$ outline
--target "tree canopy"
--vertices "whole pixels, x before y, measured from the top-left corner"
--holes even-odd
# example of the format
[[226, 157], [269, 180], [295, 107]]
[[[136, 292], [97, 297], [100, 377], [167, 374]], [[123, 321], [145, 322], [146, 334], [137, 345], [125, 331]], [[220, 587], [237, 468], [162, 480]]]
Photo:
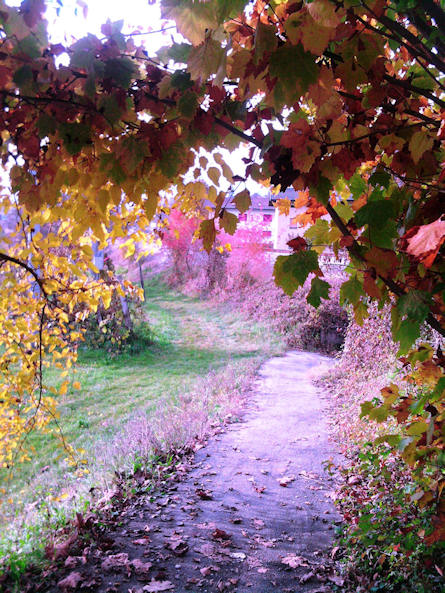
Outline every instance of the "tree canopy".
[[[253, 179], [276, 192], [291, 186], [299, 191], [296, 206], [305, 208], [301, 220], [311, 226], [292, 254], [276, 259], [275, 280], [290, 294], [312, 274], [311, 300], [319, 303], [329, 289], [318, 264], [319, 243], [350, 252], [349, 278], [341, 288], [343, 302], [352, 305], [357, 320], [366, 317], [369, 300], [392, 306], [393, 332], [408, 379], [422, 388], [422, 400], [388, 387], [377, 406], [371, 404], [363, 411], [380, 420], [392, 415], [400, 425], [400, 434], [388, 438], [412, 465], [443, 457], [444, 361], [441, 350], [417, 341], [424, 323], [444, 336], [444, 294], [442, 246], [445, 239], [444, 198], [445, 33], [445, 15], [440, 2], [401, 0], [316, 0], [310, 1], [162, 0], [162, 18], [173, 20], [182, 39], [150, 55], [133, 34], [123, 34], [120, 23], [104, 23], [101, 37], [90, 34], [68, 47], [48, 42], [44, 0], [25, 0], [17, 7], [0, 4], [1, 159], [11, 181], [2, 196], [3, 218], [12, 217], [15, 229], [1, 237], [1, 248], [0, 461], [11, 465], [32, 427], [45, 427], [56, 415], [56, 394], [43, 384], [44, 366], [52, 363], [68, 369], [75, 357], [76, 323], [101, 303], [108, 304], [114, 289], [123, 290], [112, 281], [100, 282], [91, 275], [94, 243], [104, 246], [111, 239], [124, 238], [128, 256], [134, 252], [135, 241], [146, 238], [145, 229], [160, 214], [167, 214], [172, 206], [192, 214], [204, 197], [215, 205], [211, 217], [202, 221], [199, 232], [205, 248], [210, 250], [219, 228], [233, 234], [238, 220], [225, 210], [226, 196], [220, 188], [223, 177], [234, 188], [236, 205], [241, 213], [251, 205], [246, 180]], [[239, 171], [231, 171], [220, 149], [234, 150], [242, 144], [250, 147]], [[435, 476], [419, 496], [426, 502], [438, 498], [445, 483]], [[290, 203], [281, 199], [277, 205], [284, 212]]]

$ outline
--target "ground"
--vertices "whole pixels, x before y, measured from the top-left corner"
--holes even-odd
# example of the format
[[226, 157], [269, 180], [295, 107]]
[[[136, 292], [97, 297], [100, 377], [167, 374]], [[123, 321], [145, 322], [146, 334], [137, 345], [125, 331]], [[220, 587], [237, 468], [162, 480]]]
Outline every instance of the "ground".
[[105, 593], [141, 593], [158, 591], [215, 593], [219, 591], [267, 593], [329, 592], [343, 583], [334, 572], [331, 557], [335, 526], [339, 519], [333, 504], [333, 478], [324, 470], [325, 462], [336, 455], [330, 442], [323, 412], [323, 402], [312, 381], [330, 366], [331, 359], [314, 353], [290, 352], [284, 356], [273, 358], [263, 365], [241, 421], [214, 435], [206, 445], [198, 450], [187, 472], [183, 466], [180, 481], [173, 480], [160, 492], [131, 497], [130, 502], [114, 508], [114, 516], [106, 531], [97, 540], [71, 550], [57, 551], [62, 568], [55, 572], [49, 571], [43, 582], [34, 585], [33, 591], [67, 592], [89, 590]]

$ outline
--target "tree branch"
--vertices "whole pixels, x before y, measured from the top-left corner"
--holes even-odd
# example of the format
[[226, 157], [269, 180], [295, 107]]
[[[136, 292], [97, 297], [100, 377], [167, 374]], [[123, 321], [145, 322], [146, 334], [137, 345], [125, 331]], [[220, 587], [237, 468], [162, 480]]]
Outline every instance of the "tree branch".
[[409, 81], [396, 78], [386, 74], [383, 78], [392, 84], [401, 87], [430, 99], [432, 101], [440, 107], [445, 109], [445, 101], [442, 100], [436, 97], [434, 94], [427, 90], [416, 86], [410, 83]]
[[22, 268], [29, 274], [32, 276], [38, 285], [44, 297], [47, 299], [48, 295], [44, 287], [43, 281], [39, 276], [36, 270], [35, 270], [30, 266], [26, 263], [14, 257], [4, 253], [0, 253], [0, 261], [12, 263]]

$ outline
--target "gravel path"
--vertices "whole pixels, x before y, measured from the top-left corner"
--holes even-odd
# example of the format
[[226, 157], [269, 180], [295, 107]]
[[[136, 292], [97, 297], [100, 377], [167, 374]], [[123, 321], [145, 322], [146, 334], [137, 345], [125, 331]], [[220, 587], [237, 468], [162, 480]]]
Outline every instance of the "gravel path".
[[[342, 580], [334, 574], [330, 555], [334, 534], [334, 523], [339, 521], [332, 500], [333, 480], [323, 471], [323, 462], [333, 456], [332, 446], [328, 439], [322, 401], [312, 381], [332, 364], [332, 359], [313, 353], [289, 352], [284, 356], [271, 359], [263, 365], [242, 421], [229, 426], [226, 431], [214, 437], [196, 454], [191, 471], [168, 491], [150, 500], [142, 496], [123, 511], [105, 549], [90, 547], [83, 555], [84, 560], [69, 560], [69, 569], [58, 575], [59, 584], [52, 591], [81, 591], [88, 584], [89, 590], [103, 593], [147, 593], [159, 591], [206, 593], [224, 591], [235, 593], [292, 593], [337, 591]], [[75, 589], [71, 588], [70, 578], [78, 581]]]

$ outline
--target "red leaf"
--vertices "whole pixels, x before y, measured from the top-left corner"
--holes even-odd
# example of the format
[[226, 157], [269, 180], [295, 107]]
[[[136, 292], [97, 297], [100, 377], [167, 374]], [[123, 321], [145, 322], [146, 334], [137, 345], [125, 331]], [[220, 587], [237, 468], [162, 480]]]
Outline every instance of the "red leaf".
[[305, 249], [308, 247], [306, 240], [302, 237], [295, 237], [287, 242], [287, 245], [295, 252]]
[[418, 226], [412, 228], [402, 237], [407, 241], [407, 245], [406, 252], [415, 257], [421, 261], [425, 267], [431, 267], [441, 246], [445, 240], [445, 221], [440, 218], [434, 222], [426, 225]]

